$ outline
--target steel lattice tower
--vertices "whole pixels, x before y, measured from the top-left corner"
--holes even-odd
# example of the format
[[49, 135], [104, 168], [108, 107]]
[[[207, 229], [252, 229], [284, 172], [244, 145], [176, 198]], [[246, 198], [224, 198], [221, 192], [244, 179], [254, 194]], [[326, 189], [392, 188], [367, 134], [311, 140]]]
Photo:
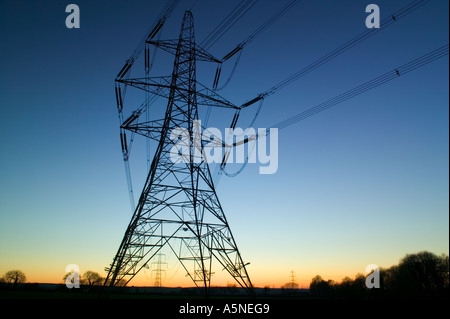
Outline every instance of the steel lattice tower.
[[[236, 281], [252, 295], [253, 287], [243, 261], [216, 193], [208, 164], [203, 159], [194, 161], [194, 156], [202, 151], [203, 145], [195, 145], [196, 120], [198, 120], [198, 105], [237, 109], [239, 108], [196, 81], [196, 61], [219, 62], [214, 57], [195, 43], [193, 17], [191, 12], [187, 11], [184, 16], [180, 34], [178, 40], [160, 41], [153, 41], [149, 38], [146, 44], [155, 46], [168, 52], [175, 56], [173, 71], [170, 77], [149, 77], [132, 79], [123, 77], [127, 70], [127, 64], [116, 79], [116, 92], [118, 105], [122, 104], [120, 87], [127, 86], [138, 88], [167, 99], [167, 106], [164, 118], [150, 121], [138, 122], [139, 111], [135, 111], [121, 126], [121, 130], [127, 130], [154, 140], [158, 143], [145, 184], [131, 220], [109, 270], [104, 286], [113, 287], [121, 283], [127, 283], [160, 252], [163, 247], [169, 247], [181, 263], [187, 274], [197, 286], [203, 290], [204, 294], [209, 295], [212, 263], [217, 261]], [[174, 163], [169, 156], [174, 143], [170, 138], [171, 130], [181, 127], [187, 129], [190, 137], [190, 160], [183, 163]]]

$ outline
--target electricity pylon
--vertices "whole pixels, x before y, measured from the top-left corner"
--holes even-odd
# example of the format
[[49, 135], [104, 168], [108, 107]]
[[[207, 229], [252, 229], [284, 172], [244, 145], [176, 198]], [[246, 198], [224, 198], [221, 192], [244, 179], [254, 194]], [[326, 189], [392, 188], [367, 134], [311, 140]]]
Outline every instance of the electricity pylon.
[[157, 254], [157, 261], [153, 262], [152, 261], [152, 266], [155, 265], [156, 265], [152, 271], [152, 277], [154, 273], [154, 286], [157, 287], [162, 287], [162, 274], [166, 272], [165, 268], [164, 270], [163, 268], [167, 266], [167, 263], [162, 261], [161, 258], [161, 257], [166, 255], [161, 254]]
[[[175, 57], [173, 71], [171, 77], [148, 77], [131, 79], [123, 76], [130, 67], [125, 66], [116, 80], [116, 93], [119, 109], [122, 105], [121, 87], [130, 86], [167, 99], [167, 106], [164, 118], [150, 121], [138, 121], [140, 110], [135, 111], [121, 126], [121, 132], [130, 131], [156, 141], [158, 144], [140, 198], [122, 241], [111, 265], [104, 285], [111, 288], [122, 282], [128, 283], [143, 267], [165, 247], [170, 248], [196, 286], [202, 289], [205, 295], [209, 296], [213, 261], [218, 262], [236, 281], [252, 295], [253, 291], [252, 284], [243, 261], [216, 193], [208, 164], [198, 154], [202, 153], [204, 144], [195, 139], [195, 133], [199, 128], [195, 126], [199, 119], [197, 107], [202, 104], [208, 107], [240, 108], [198, 83], [196, 79], [196, 61], [221, 62], [195, 43], [193, 17], [191, 12], [187, 11], [184, 17], [178, 40], [154, 41], [149, 36], [147, 43], [171, 53]], [[190, 133], [189, 160], [176, 163], [171, 159], [171, 150], [176, 143], [170, 137], [171, 131], [176, 128], [184, 128]], [[126, 147], [125, 133], [121, 133], [122, 147]], [[148, 59], [146, 50], [146, 68], [148, 65]]]

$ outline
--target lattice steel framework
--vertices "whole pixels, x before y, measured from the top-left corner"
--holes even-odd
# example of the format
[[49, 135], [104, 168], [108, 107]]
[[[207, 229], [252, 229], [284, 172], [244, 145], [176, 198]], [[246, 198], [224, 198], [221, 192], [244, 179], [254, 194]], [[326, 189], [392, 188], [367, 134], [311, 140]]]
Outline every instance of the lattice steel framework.
[[[194, 141], [196, 132], [195, 121], [199, 119], [197, 106], [239, 108], [196, 81], [196, 61], [220, 62], [195, 43], [193, 17], [191, 12], [187, 11], [184, 17], [178, 40], [162, 41], [153, 41], [149, 36], [147, 43], [169, 52], [175, 56], [173, 71], [171, 77], [149, 77], [147, 72], [145, 78], [125, 78], [127, 64], [116, 79], [116, 94], [119, 110], [123, 105], [121, 90], [124, 86], [130, 86], [167, 99], [167, 106], [164, 118], [146, 121], [137, 121], [142, 111], [137, 110], [121, 124], [121, 132], [130, 131], [156, 141], [157, 146], [145, 184], [131, 220], [109, 270], [104, 286], [112, 288], [122, 283], [127, 283], [160, 252], [163, 247], [169, 247], [197, 287], [201, 288], [205, 294], [209, 296], [212, 261], [218, 262], [236, 281], [252, 295], [253, 291], [252, 284], [243, 261], [216, 193], [208, 164], [202, 158], [194, 160], [205, 145]], [[170, 152], [175, 142], [169, 138], [173, 128], [186, 128], [190, 137], [190, 161], [175, 163], [170, 159]], [[121, 133], [123, 146], [125, 139]], [[146, 50], [146, 66], [148, 59]]]

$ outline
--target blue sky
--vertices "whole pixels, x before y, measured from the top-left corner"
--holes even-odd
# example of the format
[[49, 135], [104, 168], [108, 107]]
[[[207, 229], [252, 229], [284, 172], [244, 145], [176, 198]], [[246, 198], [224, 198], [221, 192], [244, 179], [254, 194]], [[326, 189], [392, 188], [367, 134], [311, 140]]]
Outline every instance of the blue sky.
[[[279, 169], [275, 175], [258, 175], [258, 165], [248, 165], [242, 174], [234, 178], [221, 177], [218, 194], [234, 235], [256, 285], [279, 285], [289, 280], [289, 272], [294, 269], [299, 280], [307, 283], [316, 273], [332, 280], [365, 271], [366, 265], [374, 263], [386, 267], [396, 263], [404, 254], [425, 250], [449, 254], [448, 160], [448, 56], [279, 132]], [[60, 282], [67, 264], [76, 263], [83, 270], [103, 271], [113, 258], [131, 216], [120, 148], [119, 130], [114, 92], [114, 78], [160, 12], [166, 1], [80, 1], [81, 29], [67, 29], [65, 25], [67, 1], [0, 1], [1, 48], [0, 53], [1, 112], [0, 205], [0, 274], [12, 268], [22, 269], [31, 281]], [[237, 104], [247, 101], [365, 30], [366, 4], [376, 3], [381, 7], [381, 19], [406, 5], [410, 1], [319, 1], [303, 0], [246, 48], [231, 83], [221, 94]], [[266, 99], [255, 127], [267, 127], [340, 94], [448, 43], [448, 1], [433, 0], [368, 40]], [[192, 8], [199, 43], [239, 1], [183, 1], [168, 21], [162, 38], [177, 38], [184, 10]], [[215, 55], [222, 57], [283, 5], [279, 1], [261, 0], [210, 51]], [[139, 194], [145, 167], [138, 161], [132, 168], [135, 192]], [[198, 81], [211, 86], [215, 69], [199, 64]], [[158, 69], [171, 64], [171, 57], [162, 53], [158, 57]], [[254, 109], [247, 109], [238, 125], [244, 128], [254, 113]], [[233, 114], [216, 111], [211, 115], [219, 124], [222, 113], [229, 123]], [[223, 72], [230, 72], [234, 62], [230, 61]]]

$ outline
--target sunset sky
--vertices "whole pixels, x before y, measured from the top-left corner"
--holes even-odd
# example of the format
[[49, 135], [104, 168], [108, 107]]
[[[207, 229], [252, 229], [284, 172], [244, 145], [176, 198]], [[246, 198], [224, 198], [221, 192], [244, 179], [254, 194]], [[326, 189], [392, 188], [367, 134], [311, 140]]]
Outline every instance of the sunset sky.
[[[294, 270], [298, 284], [305, 288], [316, 274], [339, 282], [343, 277], [364, 273], [368, 263], [386, 267], [396, 264], [405, 254], [426, 250], [439, 254], [449, 254], [449, 129], [448, 60], [447, 56], [279, 132], [278, 172], [272, 175], [259, 175], [257, 164], [249, 164], [241, 174], [233, 178], [222, 176], [217, 186], [218, 195], [234, 236], [255, 286], [279, 286], [289, 281], [290, 272]], [[92, 269], [105, 276], [104, 268], [111, 263], [131, 216], [121, 148], [114, 90], [115, 77], [165, 5], [165, 0], [56, 1], [2, 0], [0, 4], [0, 109], [1, 151], [0, 166], [0, 275], [11, 269], [22, 269], [30, 282], [61, 283], [67, 264], [78, 264], [82, 273]], [[412, 1], [365, 1], [302, 0], [245, 49], [233, 78], [221, 94], [236, 104], [242, 104], [366, 30], [366, 6], [371, 3], [379, 4], [382, 20]], [[254, 127], [266, 128], [368, 81], [448, 43], [449, 1], [432, 0], [399, 21], [266, 99]], [[163, 30], [162, 39], [177, 38], [185, 9], [194, 13], [197, 43], [201, 42], [211, 31], [240, 1], [182, 0]], [[209, 50], [220, 58], [242, 41], [288, 1], [261, 0]], [[173, 256], [168, 256], [164, 284], [168, 286], [192, 286]], [[65, 28], [66, 6], [70, 3], [78, 4], [81, 12], [80, 29]], [[146, 173], [143, 158], [132, 165], [135, 197], [139, 196]], [[215, 69], [199, 66], [198, 80], [211, 87]], [[152, 271], [142, 272], [130, 285], [153, 285]], [[218, 285], [233, 281], [218, 268], [211, 284]], [[171, 56], [159, 52], [155, 64], [172, 67]], [[243, 111], [240, 126], [244, 128], [255, 113], [255, 107]], [[219, 114], [230, 123], [234, 113], [213, 113], [212, 121], [220, 122]], [[223, 82], [234, 67], [232, 60], [223, 66]]]

